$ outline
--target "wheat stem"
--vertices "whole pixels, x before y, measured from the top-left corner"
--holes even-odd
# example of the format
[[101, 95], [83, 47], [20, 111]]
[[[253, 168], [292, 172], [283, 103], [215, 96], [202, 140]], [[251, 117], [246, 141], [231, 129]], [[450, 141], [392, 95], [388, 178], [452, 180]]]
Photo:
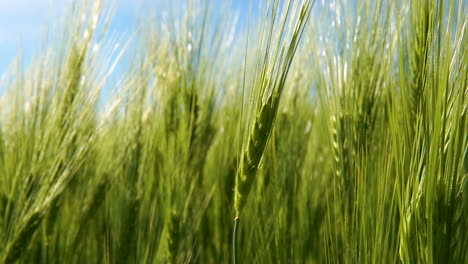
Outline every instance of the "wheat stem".
[[237, 216], [234, 220], [233, 238], [232, 242], [233, 250], [233, 264], [237, 264], [237, 250], [236, 246], [237, 238], [237, 232], [240, 219]]

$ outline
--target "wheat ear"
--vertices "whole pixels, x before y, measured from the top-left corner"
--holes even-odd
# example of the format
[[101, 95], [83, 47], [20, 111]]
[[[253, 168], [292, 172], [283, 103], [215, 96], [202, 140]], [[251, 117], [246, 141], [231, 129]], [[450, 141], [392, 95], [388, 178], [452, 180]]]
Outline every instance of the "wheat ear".
[[171, 210], [170, 217], [168, 225], [168, 238], [167, 242], [168, 258], [168, 263], [176, 263], [176, 259], [178, 246], [179, 242], [179, 236], [180, 232], [179, 228], [180, 220], [179, 216], [175, 210]]
[[236, 218], [239, 218], [241, 214], [245, 204], [258, 168], [260, 162], [264, 152], [269, 136], [271, 133], [273, 122], [277, 112], [279, 97], [275, 97], [271, 95], [266, 103], [261, 108], [257, 117], [244, 153], [240, 171], [236, 180], [235, 195], [235, 202], [234, 206], [235, 208]]
[[4, 258], [4, 263], [12, 263], [16, 262], [21, 255], [21, 253], [25, 251], [27, 247], [35, 232], [41, 223], [44, 217], [43, 212], [37, 211], [28, 216], [25, 224], [20, 230], [18, 234], [10, 245], [7, 250], [5, 260]]

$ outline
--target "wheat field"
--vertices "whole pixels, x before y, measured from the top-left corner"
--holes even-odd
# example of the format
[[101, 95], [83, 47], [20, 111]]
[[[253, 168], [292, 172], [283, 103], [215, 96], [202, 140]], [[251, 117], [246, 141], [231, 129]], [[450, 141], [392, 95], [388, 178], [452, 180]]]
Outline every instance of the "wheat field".
[[[2, 263], [345, 263], [468, 263], [468, 2], [461, 0], [361, 0], [349, 1], [277, 0], [251, 1], [248, 20], [240, 22], [231, 1], [184, 0], [182, 6], [168, 0], [154, 17], [141, 9], [144, 18], [130, 40], [105, 37], [113, 15], [111, 1], [80, 1], [69, 3], [61, 21], [55, 21], [44, 45], [28, 66], [13, 63], [0, 84], [0, 259]], [[115, 69], [126, 53], [131, 55], [124, 71], [116, 76]]]

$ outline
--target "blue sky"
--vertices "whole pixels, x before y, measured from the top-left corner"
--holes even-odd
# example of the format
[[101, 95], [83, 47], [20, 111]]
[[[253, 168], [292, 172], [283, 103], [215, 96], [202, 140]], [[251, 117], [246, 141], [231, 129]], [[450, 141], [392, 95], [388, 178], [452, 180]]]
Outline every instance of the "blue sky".
[[[2, 75], [9, 67], [17, 56], [20, 50], [23, 52], [24, 62], [27, 63], [31, 57], [40, 52], [41, 41], [43, 40], [44, 31], [49, 23], [52, 25], [60, 22], [62, 12], [70, 2], [70, 0], [0, 0], [0, 75]], [[110, 28], [110, 33], [122, 36], [133, 31], [135, 23], [142, 9], [155, 8], [160, 0], [115, 0], [117, 6], [114, 18]], [[241, 21], [246, 21], [242, 18], [248, 11], [249, 0], [233, 0], [233, 7], [241, 13]], [[172, 0], [181, 2], [184, 0]]]

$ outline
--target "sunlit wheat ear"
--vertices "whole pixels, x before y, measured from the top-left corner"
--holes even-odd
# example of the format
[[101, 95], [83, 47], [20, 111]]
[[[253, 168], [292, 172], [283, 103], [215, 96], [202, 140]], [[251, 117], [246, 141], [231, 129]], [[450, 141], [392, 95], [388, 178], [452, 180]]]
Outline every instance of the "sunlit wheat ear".
[[240, 170], [236, 180], [235, 197], [235, 206], [236, 218], [240, 217], [243, 208], [245, 204], [258, 168], [260, 162], [264, 152], [266, 144], [271, 132], [273, 123], [277, 110], [277, 106], [278, 96], [274, 99], [271, 95], [267, 102], [261, 107], [260, 112], [256, 118], [254, 126], [249, 138], [243, 157]]
[[331, 120], [332, 143], [333, 154], [336, 166], [336, 169], [335, 174], [338, 176], [342, 175], [341, 174], [341, 169], [339, 165], [340, 163], [340, 155], [339, 148], [338, 127], [336, 115], [332, 115]]

